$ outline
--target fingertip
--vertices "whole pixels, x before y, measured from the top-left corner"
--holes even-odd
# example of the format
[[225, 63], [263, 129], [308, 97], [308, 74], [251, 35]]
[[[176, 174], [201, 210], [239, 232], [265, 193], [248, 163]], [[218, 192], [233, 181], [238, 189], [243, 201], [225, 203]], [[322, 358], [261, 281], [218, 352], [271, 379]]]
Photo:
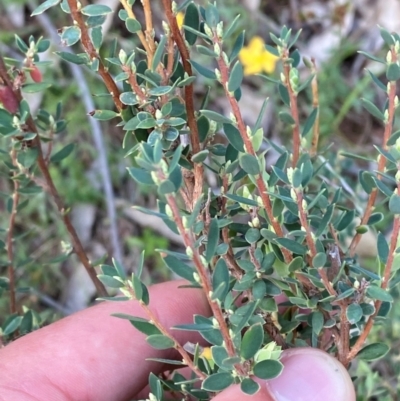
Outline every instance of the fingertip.
[[271, 394], [273, 401], [279, 401], [355, 401], [356, 399], [354, 387], [347, 371], [339, 361], [323, 351], [313, 348], [297, 348], [285, 351], [284, 352], [281, 360], [284, 365], [284, 369], [279, 377], [265, 382], [265, 387]]

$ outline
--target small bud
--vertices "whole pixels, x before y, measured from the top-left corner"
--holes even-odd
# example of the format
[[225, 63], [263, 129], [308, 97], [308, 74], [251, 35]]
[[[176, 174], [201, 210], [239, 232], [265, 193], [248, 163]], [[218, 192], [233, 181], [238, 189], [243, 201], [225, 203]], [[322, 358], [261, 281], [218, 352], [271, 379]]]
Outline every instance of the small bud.
[[293, 175], [294, 169], [292, 167], [288, 167], [290, 168], [287, 168], [287, 172], [286, 172], [289, 182], [289, 183], [293, 185]]
[[209, 38], [213, 38], [213, 33], [209, 26], [205, 23], [204, 24], [204, 31], [205, 33]]
[[193, 272], [193, 277], [194, 279], [197, 283], [201, 284], [201, 280], [199, 274], [197, 272]]
[[285, 84], [286, 82], [286, 78], [284, 74], [284, 73], [281, 72], [280, 77], [282, 83]]
[[165, 207], [165, 212], [168, 217], [172, 218], [173, 216], [173, 212], [170, 206], [167, 204]]
[[220, 40], [222, 38], [223, 34], [223, 21], [220, 21], [217, 25], [216, 30], [217, 36]]
[[258, 271], [256, 272], [256, 276], [258, 279], [262, 278], [262, 273]]
[[307, 203], [305, 199], [303, 199], [302, 202], [302, 208], [305, 213], [307, 211], [307, 207], [308, 207]]
[[119, 52], [119, 59], [122, 64], [126, 64], [127, 59], [127, 55], [125, 51], [122, 48]]
[[215, 71], [216, 79], [219, 80], [217, 81], [221, 83], [222, 79], [221, 73], [216, 67]]
[[38, 67], [36, 65], [32, 65], [31, 69], [29, 71], [31, 77], [34, 82], [38, 83], [42, 82], [43, 79], [42, 74]]
[[155, 113], [155, 118], [158, 120], [162, 118], [163, 116], [162, 112], [160, 111], [162, 110], [157, 109]]
[[387, 53], [386, 58], [386, 62], [389, 64], [393, 63], [392, 62], [392, 55], [390, 49]]
[[[136, 72], [136, 64], [133, 62], [132, 61], [130, 68], [131, 68], [131, 71], [134, 75]], [[142, 88], [142, 92], [143, 90], [145, 88]]]
[[218, 43], [214, 43], [214, 52], [216, 53], [217, 57], [220, 57], [221, 53], [221, 48], [219, 44]]
[[214, 328], [218, 329], [220, 327], [218, 322], [216, 318], [212, 318], [212, 323]]
[[185, 229], [188, 229], [189, 227], [189, 219], [185, 216], [182, 217], [182, 222]]
[[359, 289], [360, 285], [360, 282], [356, 279], [353, 285], [353, 286], [355, 289]]
[[258, 217], [256, 217], [252, 219], [252, 224], [254, 228], [256, 228], [260, 227], [260, 221]]
[[397, 108], [399, 104], [399, 99], [397, 95], [396, 95], [394, 99], [394, 104], [395, 108]]
[[296, 202], [297, 202], [297, 194], [294, 188], [291, 188], [290, 193], [292, 199]]
[[399, 183], [400, 183], [400, 170], [398, 171], [397, 172], [395, 176], [396, 182]]
[[224, 52], [222, 52], [222, 58], [226, 66], [227, 65], [228, 67], [229, 63], [229, 59], [226, 53]]
[[170, 28], [167, 22], [166, 21], [162, 21], [162, 27], [164, 32], [166, 36], [169, 36], [170, 34]]
[[178, 11], [178, 6], [176, 2], [174, 0], [171, 5], [171, 9], [174, 14], [175, 15]]
[[246, 126], [246, 133], [249, 139], [250, 138], [251, 140], [252, 136], [252, 131], [250, 127], [248, 126]]
[[193, 251], [190, 247], [186, 247], [186, 254], [189, 258], [193, 258]]

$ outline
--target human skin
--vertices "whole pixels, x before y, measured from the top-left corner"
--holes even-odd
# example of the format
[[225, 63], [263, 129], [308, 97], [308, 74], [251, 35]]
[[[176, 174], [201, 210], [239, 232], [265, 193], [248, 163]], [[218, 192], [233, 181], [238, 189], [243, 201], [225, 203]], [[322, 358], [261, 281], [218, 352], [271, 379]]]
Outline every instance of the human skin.
[[[0, 401], [127, 401], [136, 398], [147, 385], [149, 372], [160, 373], [165, 366], [159, 363], [146, 361], [145, 358], [169, 358], [179, 357], [174, 350], [156, 350], [148, 345], [143, 334], [134, 329], [128, 321], [111, 316], [112, 313], [123, 313], [146, 318], [146, 314], [136, 301], [121, 302], [105, 302], [70, 316], [16, 340], [0, 350]], [[346, 370], [338, 361], [322, 351], [308, 348], [285, 351], [281, 359], [285, 367], [280, 377], [270, 381], [257, 380], [261, 385], [261, 390], [255, 395], [250, 397], [243, 394], [237, 384], [216, 395], [214, 401], [227, 401], [248, 399], [254, 401], [355, 401], [354, 387]], [[150, 307], [165, 327], [192, 322], [193, 314], [210, 315], [209, 307], [201, 291], [196, 289], [177, 288], [184, 283], [177, 281], [150, 286]], [[201, 341], [196, 333], [175, 330], [173, 334], [180, 343]]]

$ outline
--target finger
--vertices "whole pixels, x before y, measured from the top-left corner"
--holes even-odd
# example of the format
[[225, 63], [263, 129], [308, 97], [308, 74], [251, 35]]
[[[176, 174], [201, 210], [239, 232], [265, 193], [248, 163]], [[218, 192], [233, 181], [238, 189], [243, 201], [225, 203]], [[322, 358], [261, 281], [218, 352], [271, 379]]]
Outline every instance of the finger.
[[326, 353], [320, 350], [312, 348], [298, 348], [284, 351], [281, 360], [284, 365], [283, 373], [278, 377], [272, 380], [267, 381], [257, 380], [261, 387], [259, 392], [252, 396], [247, 396], [241, 392], [239, 385], [232, 386], [215, 397], [212, 401], [240, 401], [244, 400], [255, 401], [356, 401], [354, 387], [347, 371], [339, 361]]
[[[121, 401], [129, 399], [147, 384], [149, 372], [159, 373], [162, 369], [161, 363], [145, 361], [145, 358], [172, 358], [176, 356], [174, 350], [159, 351], [152, 348], [145, 342], [145, 335], [133, 328], [129, 321], [110, 316], [113, 313], [124, 313], [146, 318], [146, 314], [135, 300], [126, 302], [105, 302], [73, 315], [28, 335], [10, 344], [0, 351], [0, 401], [16, 400], [27, 401], [42, 399], [62, 401], [72, 400]], [[192, 322], [194, 314], [209, 315], [208, 305], [201, 290], [193, 289], [177, 289], [184, 282], [178, 281], [152, 286], [150, 290], [150, 307], [165, 327]], [[182, 344], [188, 341], [196, 342], [200, 339], [192, 332], [174, 331], [174, 336]]]

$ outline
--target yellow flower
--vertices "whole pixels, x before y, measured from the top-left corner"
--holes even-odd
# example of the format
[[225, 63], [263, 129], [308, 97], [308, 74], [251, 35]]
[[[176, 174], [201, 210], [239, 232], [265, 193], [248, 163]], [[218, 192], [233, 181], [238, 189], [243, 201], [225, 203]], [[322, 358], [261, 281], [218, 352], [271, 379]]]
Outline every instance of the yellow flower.
[[265, 44], [262, 38], [258, 36], [254, 36], [249, 42], [248, 46], [242, 48], [239, 54], [239, 59], [244, 67], [244, 75], [251, 75], [260, 73], [264, 72], [270, 74], [274, 72], [276, 64], [280, 57], [278, 57], [269, 52], [265, 48]]
[[182, 28], [184, 20], [184, 13], [182, 12], [178, 12], [176, 16], [177, 23], [180, 30]]

